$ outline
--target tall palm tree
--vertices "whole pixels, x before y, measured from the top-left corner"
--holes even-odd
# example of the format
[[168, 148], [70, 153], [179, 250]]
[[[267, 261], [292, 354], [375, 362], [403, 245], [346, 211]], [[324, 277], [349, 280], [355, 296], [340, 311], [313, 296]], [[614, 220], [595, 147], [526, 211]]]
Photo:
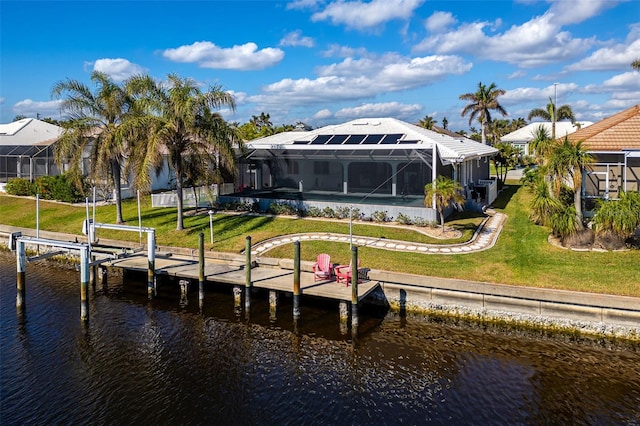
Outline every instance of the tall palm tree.
[[439, 213], [442, 230], [444, 233], [444, 210], [452, 203], [462, 203], [464, 198], [461, 192], [462, 188], [458, 182], [452, 179], [440, 175], [436, 178], [435, 185], [431, 183], [425, 185], [425, 206], [429, 207], [432, 206], [434, 198], [436, 209]]
[[570, 181], [574, 196], [574, 203], [576, 218], [579, 230], [583, 230], [582, 218], [583, 220], [581, 203], [582, 179], [583, 171], [596, 160], [583, 148], [581, 140], [574, 144], [570, 142], [566, 135], [562, 144], [554, 148], [549, 161], [549, 170], [553, 177], [555, 183], [556, 193], [559, 194], [561, 186], [567, 179]]
[[640, 70], [640, 59], [636, 59], [638, 60], [633, 61], [631, 65], [633, 69]]
[[106, 176], [112, 181], [116, 199], [116, 223], [123, 223], [121, 200], [121, 174], [124, 163], [131, 147], [132, 139], [136, 137], [135, 129], [139, 115], [134, 107], [134, 100], [127, 92], [125, 87], [117, 84], [108, 76], [102, 72], [94, 71], [91, 76], [91, 81], [97, 86], [94, 92], [83, 83], [70, 79], [56, 83], [52, 90], [52, 97], [57, 98], [66, 96], [62, 103], [62, 110], [69, 122], [55, 147], [55, 158], [59, 165], [69, 159], [69, 172], [78, 184], [82, 173], [82, 157], [86, 149], [90, 145], [91, 175], [94, 182]]
[[557, 121], [561, 121], [567, 119], [574, 123], [575, 119], [574, 113], [569, 105], [563, 105], [556, 109], [556, 106], [550, 97], [545, 109], [537, 108], [531, 110], [528, 116], [528, 120], [532, 120], [532, 118], [540, 118], [545, 121], [552, 122], [552, 131], [551, 138], [555, 140], [556, 139], [555, 124]]
[[[176, 179], [177, 211], [177, 230], [184, 230], [183, 215], [183, 188], [189, 169], [186, 165], [189, 160], [193, 166], [195, 159], [206, 159], [210, 166], [206, 173], [215, 173], [216, 169], [235, 170], [234, 146], [241, 145], [235, 127], [230, 126], [219, 114], [211, 111], [225, 106], [235, 110], [234, 97], [217, 86], [210, 87], [207, 91], [200, 90], [195, 81], [172, 74], [168, 74], [168, 85], [156, 82], [148, 76], [138, 76], [132, 84], [148, 112], [149, 139], [146, 145], [137, 147], [136, 156], [140, 178], [139, 185], [149, 186], [151, 169], [154, 165], [157, 170], [162, 167], [163, 159], [162, 149], [167, 150], [169, 167], [173, 170]], [[200, 173], [204, 172], [201, 163], [195, 162]]]
[[423, 119], [419, 120], [418, 125], [420, 127], [430, 130], [432, 130], [434, 125], [437, 123], [437, 120], [434, 120], [433, 117], [429, 116], [425, 116]]
[[464, 117], [467, 113], [470, 113], [469, 120], [469, 126], [476, 118], [481, 124], [481, 141], [486, 144], [486, 125], [492, 122], [491, 111], [496, 111], [500, 113], [504, 116], [508, 115], [506, 111], [498, 101], [498, 97], [506, 93], [504, 89], [498, 89], [494, 82], [487, 86], [479, 82], [477, 91], [473, 93], [468, 93], [460, 95], [459, 99], [471, 102], [463, 108], [461, 115]]
[[535, 154], [538, 164], [543, 165], [547, 165], [549, 155], [552, 151], [555, 145], [555, 141], [550, 137], [546, 129], [543, 125], [539, 125], [532, 133], [533, 137], [529, 144], [531, 150]]

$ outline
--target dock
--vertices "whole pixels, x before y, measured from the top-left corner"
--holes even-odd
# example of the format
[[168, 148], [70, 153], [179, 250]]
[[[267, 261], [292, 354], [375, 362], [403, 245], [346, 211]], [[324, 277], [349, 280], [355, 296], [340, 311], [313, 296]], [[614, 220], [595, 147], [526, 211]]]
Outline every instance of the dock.
[[[352, 301], [352, 288], [334, 280], [315, 281], [312, 272], [301, 271], [300, 276], [300, 289], [301, 295], [313, 296], [342, 301]], [[258, 266], [251, 269], [251, 284], [254, 288], [293, 293], [294, 289], [294, 271], [280, 268]], [[198, 281], [199, 277], [199, 262], [197, 258], [173, 255], [169, 256], [156, 255], [155, 262], [155, 273], [159, 276], [167, 276]], [[245, 287], [245, 266], [228, 262], [206, 259], [205, 263], [204, 274], [205, 281]], [[105, 262], [105, 266], [144, 273], [148, 270], [147, 252], [141, 251], [126, 257]], [[358, 301], [362, 300], [378, 287], [378, 281], [361, 279], [358, 285]]]

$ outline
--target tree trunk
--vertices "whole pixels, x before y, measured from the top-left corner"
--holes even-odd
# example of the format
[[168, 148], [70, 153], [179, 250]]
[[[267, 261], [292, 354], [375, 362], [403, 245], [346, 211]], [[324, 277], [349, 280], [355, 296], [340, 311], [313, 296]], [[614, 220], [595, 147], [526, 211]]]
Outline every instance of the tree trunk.
[[486, 140], [485, 127], [485, 123], [483, 120], [481, 123], [481, 140], [482, 144], [486, 144], [487, 143]]
[[578, 226], [578, 230], [583, 230], [584, 228], [583, 223], [583, 219], [581, 201], [581, 188], [578, 188], [574, 193], [574, 205], [576, 212], [576, 217]]
[[441, 228], [444, 235], [445, 229], [445, 227], [444, 222], [445, 224], [444, 215], [444, 210], [440, 211], [438, 211], [438, 212], [440, 216]]
[[120, 224], [124, 223], [122, 215], [122, 207], [121, 184], [121, 171], [119, 161], [115, 160], [111, 160], [112, 175], [114, 186], [115, 195], [116, 201], [116, 223]]
[[181, 159], [178, 157], [176, 160], [175, 172], [176, 176], [176, 184], [177, 206], [177, 225], [176, 230], [184, 230], [183, 221], [183, 185], [182, 168]]

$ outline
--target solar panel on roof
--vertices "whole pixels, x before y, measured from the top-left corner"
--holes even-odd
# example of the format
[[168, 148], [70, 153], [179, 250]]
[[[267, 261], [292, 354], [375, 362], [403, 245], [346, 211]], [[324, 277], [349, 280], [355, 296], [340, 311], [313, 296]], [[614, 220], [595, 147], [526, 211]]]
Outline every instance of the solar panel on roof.
[[420, 142], [417, 140], [402, 140], [397, 142], [400, 144], [416, 144]]
[[326, 143], [333, 145], [338, 144], [342, 144], [349, 136], [350, 135], [335, 135]]
[[310, 142], [308, 141], [295, 141], [294, 140], [293, 145], [306, 145]]
[[324, 144], [333, 136], [331, 135], [318, 135], [316, 138], [311, 141], [311, 144]]
[[384, 136], [380, 142], [380, 144], [395, 144], [399, 143], [399, 139], [404, 135], [401, 134], [388, 134]]
[[385, 135], [379, 134], [372, 134], [374, 135], [369, 135], [363, 140], [362, 144], [378, 144], [380, 141]]
[[359, 135], [350, 135], [348, 139], [343, 143], [345, 144], [359, 144], [365, 139], [366, 135], [361, 135], [357, 134]]

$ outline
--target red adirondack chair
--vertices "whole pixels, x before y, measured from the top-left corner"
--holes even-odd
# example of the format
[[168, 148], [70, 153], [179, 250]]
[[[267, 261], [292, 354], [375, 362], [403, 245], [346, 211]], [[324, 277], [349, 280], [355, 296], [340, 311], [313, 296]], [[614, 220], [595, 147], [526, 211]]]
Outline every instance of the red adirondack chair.
[[317, 256], [317, 261], [313, 264], [314, 279], [315, 281], [324, 280], [329, 280], [333, 279], [333, 265], [331, 262], [330, 255], [323, 253]]
[[[350, 260], [349, 265], [340, 265], [335, 267], [336, 279], [338, 283], [343, 282], [348, 286], [351, 280], [352, 272], [352, 264]], [[358, 275], [357, 270], [360, 264], [360, 260], [358, 257], [358, 267], [356, 270], [356, 279], [358, 279]]]

